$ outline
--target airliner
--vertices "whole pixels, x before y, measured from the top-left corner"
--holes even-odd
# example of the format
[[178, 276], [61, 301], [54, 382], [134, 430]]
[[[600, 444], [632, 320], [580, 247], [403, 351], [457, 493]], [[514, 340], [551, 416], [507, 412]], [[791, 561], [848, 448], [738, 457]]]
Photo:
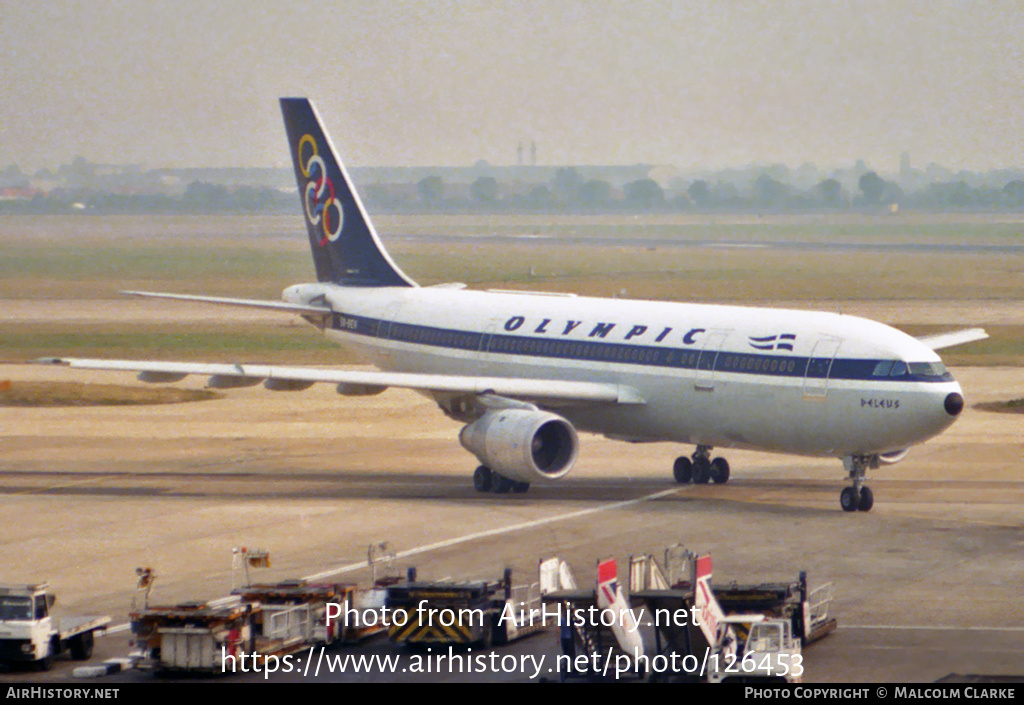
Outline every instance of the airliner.
[[317, 383], [332, 383], [341, 395], [373, 395], [392, 387], [412, 389], [433, 399], [446, 415], [463, 424], [459, 440], [480, 462], [472, 476], [476, 491], [497, 493], [526, 492], [532, 483], [556, 481], [568, 475], [578, 458], [580, 430], [628, 442], [672, 442], [695, 447], [674, 461], [672, 478], [679, 483], [727, 483], [730, 463], [711, 454], [715, 448], [735, 448], [841, 459], [850, 484], [840, 491], [843, 511], [869, 511], [874, 495], [865, 482], [867, 470], [903, 459], [911, 447], [938, 435], [952, 424], [965, 406], [961, 389], [934, 351], [987, 337], [983, 329], [969, 329], [918, 339], [880, 323], [843, 314], [766, 308], [594, 298], [565, 294], [469, 289], [461, 284], [419, 286], [394, 263], [382, 244], [313, 104], [305, 98], [283, 98], [280, 102], [318, 281], [287, 287], [280, 302], [151, 292], [125, 292], [132, 295], [268, 309], [297, 315], [377, 369], [328, 368], [53, 358], [45, 361], [87, 369], [135, 371], [143, 382], [171, 383], [190, 375], [207, 375], [210, 388], [231, 388], [262, 384], [270, 390], [301, 390]]

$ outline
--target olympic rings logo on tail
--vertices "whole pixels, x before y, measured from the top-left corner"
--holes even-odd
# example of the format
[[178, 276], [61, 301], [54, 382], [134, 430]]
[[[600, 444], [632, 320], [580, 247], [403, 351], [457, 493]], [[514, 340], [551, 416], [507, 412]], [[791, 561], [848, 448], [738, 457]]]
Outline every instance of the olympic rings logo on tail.
[[326, 172], [326, 166], [323, 158], [319, 155], [316, 140], [309, 134], [304, 134], [298, 143], [297, 154], [298, 163], [303, 177], [308, 179], [304, 189], [303, 199], [306, 216], [309, 223], [320, 228], [323, 234], [319, 242], [320, 246], [326, 246], [328, 242], [336, 241], [340, 236], [343, 228], [344, 214], [340, 200], [336, 197], [334, 185]]

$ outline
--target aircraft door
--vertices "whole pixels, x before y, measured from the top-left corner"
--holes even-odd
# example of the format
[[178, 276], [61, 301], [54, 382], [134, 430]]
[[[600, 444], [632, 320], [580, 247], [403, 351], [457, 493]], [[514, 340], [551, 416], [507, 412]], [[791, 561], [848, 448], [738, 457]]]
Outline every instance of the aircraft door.
[[[383, 317], [378, 321], [377, 328], [377, 337], [384, 340], [393, 339], [401, 339], [395, 335], [398, 327], [397, 321], [399, 317], [402, 307], [402, 303], [395, 303], [386, 307]], [[381, 354], [385, 360], [390, 360], [393, 354], [393, 351], [390, 346], [380, 347]]]
[[388, 339], [391, 337], [391, 330], [392, 326], [397, 319], [401, 309], [402, 305], [398, 303], [387, 306], [385, 310], [384, 315], [377, 323], [377, 338]]
[[834, 361], [843, 339], [831, 336], [821, 336], [815, 344], [808, 362], [805, 374], [803, 395], [805, 400], [823, 400], [827, 398], [828, 384]]
[[506, 332], [503, 327], [506, 320], [506, 316], [497, 316], [491, 318], [487, 323], [483, 334], [480, 339], [480, 346], [478, 350], [479, 373], [487, 375], [500, 375], [501, 367], [495, 359], [494, 355], [488, 353], [500, 353], [506, 351], [507, 343], [502, 344], [494, 337]]
[[704, 334], [704, 343], [697, 361], [694, 380], [695, 389], [705, 391], [713, 391], [715, 383], [715, 369], [717, 358], [726, 338], [731, 331], [726, 329], [713, 329]]

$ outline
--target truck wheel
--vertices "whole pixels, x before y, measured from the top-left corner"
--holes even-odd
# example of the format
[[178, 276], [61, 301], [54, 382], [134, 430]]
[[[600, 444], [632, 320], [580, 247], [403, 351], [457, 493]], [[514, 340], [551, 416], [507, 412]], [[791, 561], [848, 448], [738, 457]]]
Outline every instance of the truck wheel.
[[40, 659], [39, 658], [35, 663], [37, 671], [44, 672], [49, 671], [52, 667], [52, 655], [48, 655]]
[[92, 656], [94, 643], [93, 632], [85, 632], [71, 639], [70, 646], [71, 657], [75, 660], [87, 660]]

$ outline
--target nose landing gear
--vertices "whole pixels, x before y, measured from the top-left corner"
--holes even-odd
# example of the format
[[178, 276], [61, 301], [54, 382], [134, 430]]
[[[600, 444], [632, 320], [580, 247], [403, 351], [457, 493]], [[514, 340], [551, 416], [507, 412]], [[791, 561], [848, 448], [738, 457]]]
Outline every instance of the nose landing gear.
[[843, 489], [840, 495], [840, 503], [843, 510], [847, 512], [859, 511], [868, 512], [873, 506], [873, 494], [870, 488], [864, 485], [866, 470], [870, 467], [877, 467], [877, 459], [873, 456], [859, 456], [847, 456], [843, 458], [844, 466], [847, 470], [852, 485]]
[[859, 491], [854, 487], [847, 487], [842, 490], [840, 497], [840, 501], [842, 509], [847, 512], [858, 511], [869, 511], [873, 505], [873, 494], [870, 488], [866, 486], [862, 486]]

